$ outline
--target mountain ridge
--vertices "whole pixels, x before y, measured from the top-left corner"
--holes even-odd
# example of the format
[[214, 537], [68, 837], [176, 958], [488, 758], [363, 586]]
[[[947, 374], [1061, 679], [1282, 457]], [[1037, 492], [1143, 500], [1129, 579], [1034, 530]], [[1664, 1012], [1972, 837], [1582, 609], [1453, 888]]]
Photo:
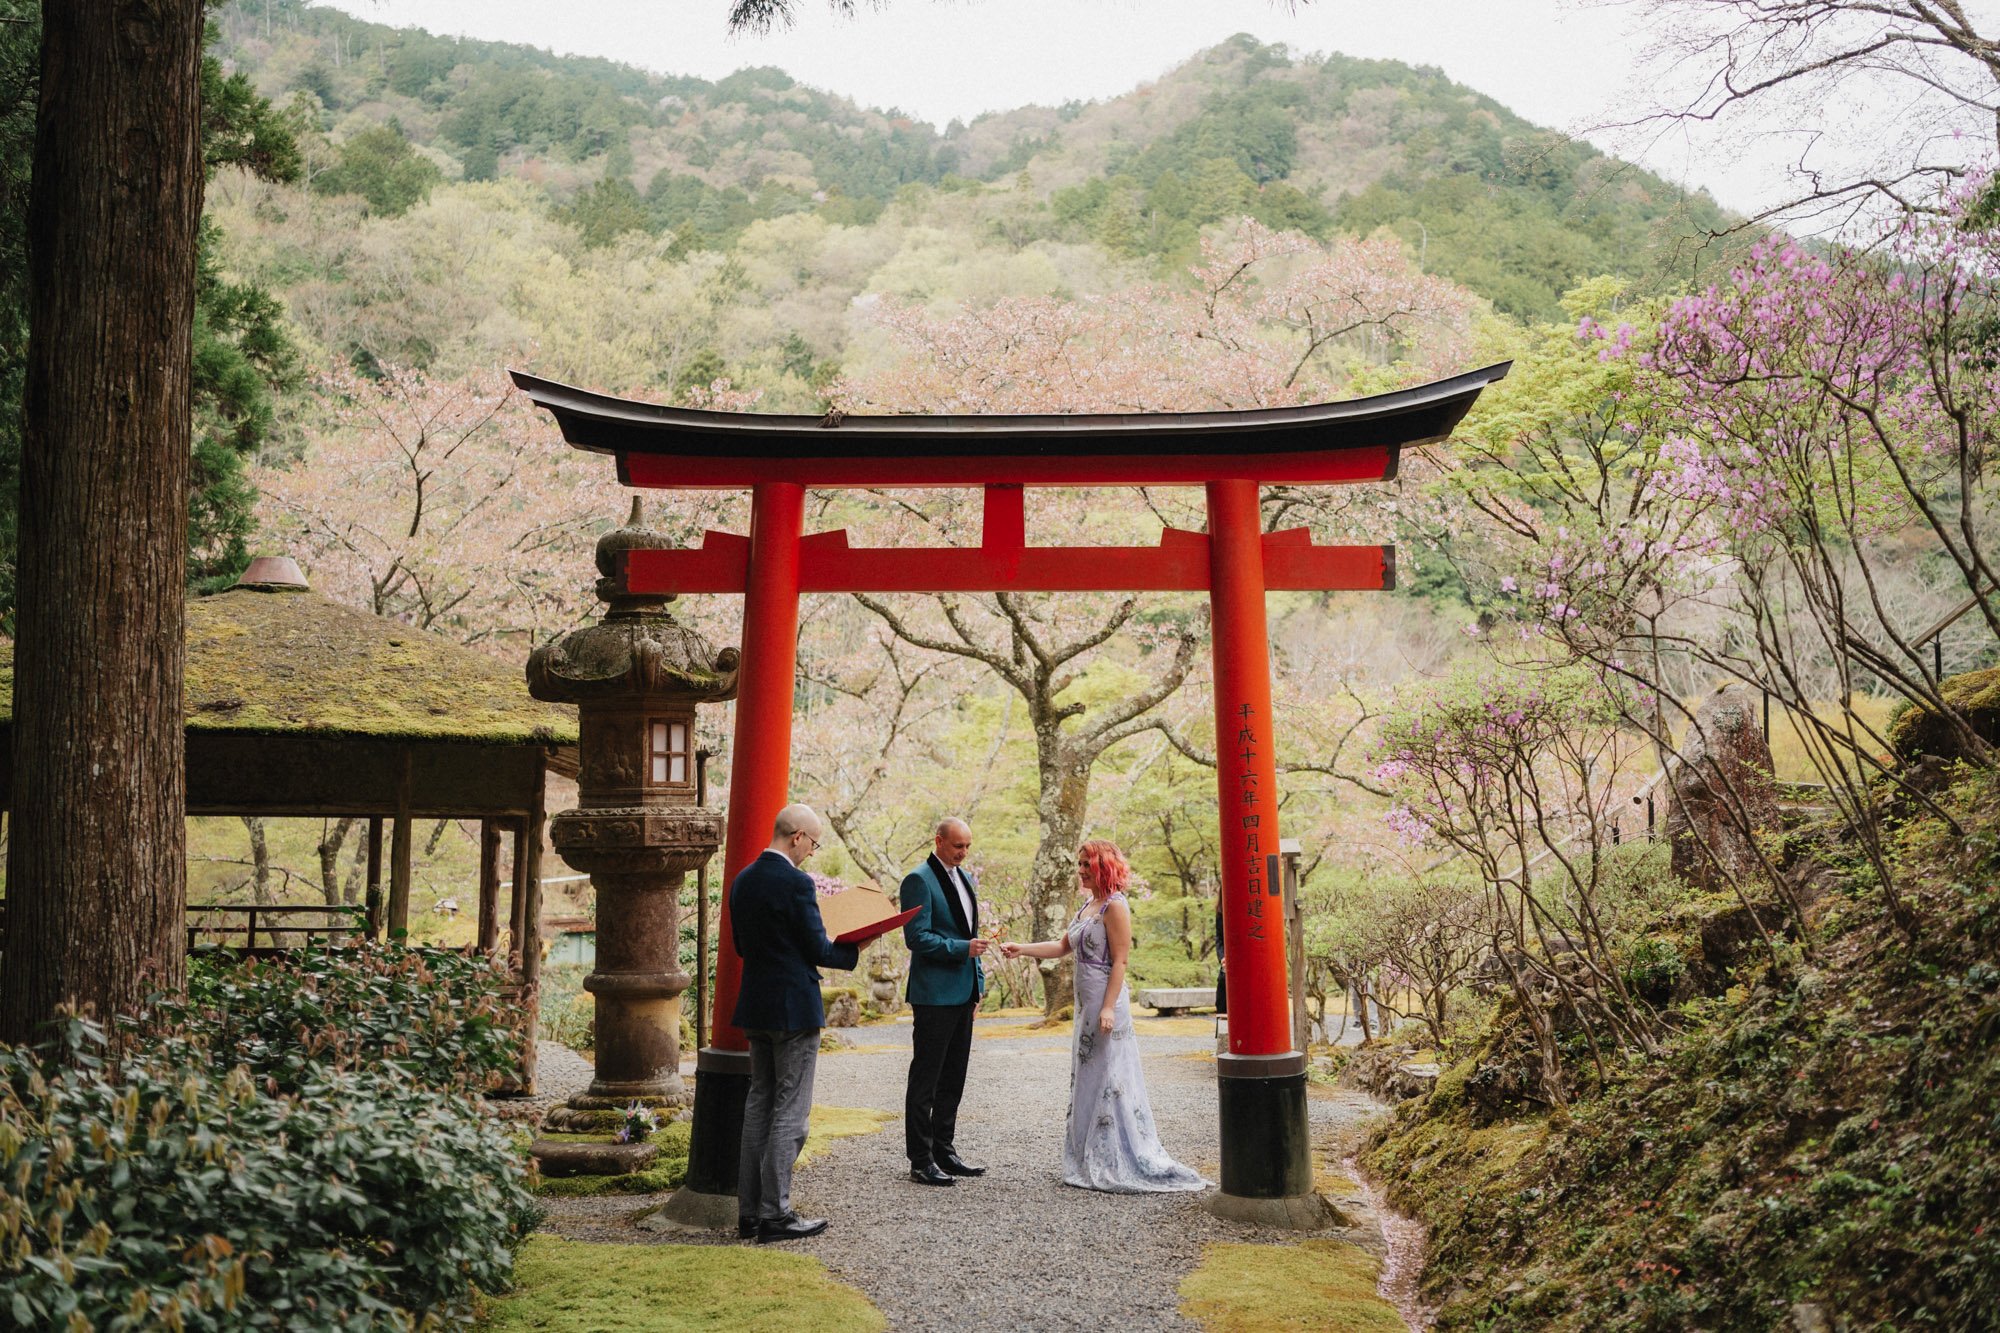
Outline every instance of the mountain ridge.
[[295, 0], [218, 9], [221, 51], [276, 101], [292, 100], [336, 143], [372, 125], [393, 125], [449, 179], [528, 178], [609, 236], [632, 225], [672, 233], [689, 248], [722, 248], [750, 222], [805, 211], [864, 226], [911, 188], [984, 196], [978, 221], [1016, 246], [1051, 240], [1096, 245], [1171, 272], [1193, 255], [1202, 226], [1236, 213], [1321, 236], [1392, 228], [1431, 270], [1466, 284], [1518, 318], [1554, 318], [1563, 289], [1601, 271], [1652, 287], [1672, 278], [1659, 259], [1726, 220], [1713, 202], [1530, 121], [1434, 68], [1336, 55], [1299, 56], [1241, 33], [1116, 98], [991, 112], [941, 131], [916, 118], [808, 87], [773, 66], [748, 67], [715, 82], [522, 46], [389, 27]]

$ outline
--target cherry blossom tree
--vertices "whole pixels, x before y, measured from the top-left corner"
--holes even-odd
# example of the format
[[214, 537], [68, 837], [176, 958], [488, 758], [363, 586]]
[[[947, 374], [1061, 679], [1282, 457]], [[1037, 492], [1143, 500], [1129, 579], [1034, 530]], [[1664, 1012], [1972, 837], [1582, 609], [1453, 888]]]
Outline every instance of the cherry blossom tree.
[[[623, 519], [630, 499], [604, 461], [561, 445], [542, 416], [495, 371], [444, 381], [409, 371], [393, 371], [372, 381], [344, 371], [327, 376], [318, 387], [324, 427], [312, 432], [304, 459], [292, 466], [266, 465], [257, 475], [266, 529], [291, 548], [323, 594], [514, 660], [524, 657], [529, 646], [579, 622], [593, 607], [592, 547], [597, 536]], [[686, 542], [718, 523], [726, 498], [705, 492], [672, 492], [649, 508], [649, 521]], [[691, 614], [715, 613], [697, 605]]]
[[[1887, 800], [1918, 803], [1949, 819], [1889, 755], [1888, 739], [1868, 697], [1899, 697], [1932, 713], [1972, 765], [1991, 768], [1995, 752], [1941, 683], [1942, 657], [1928, 642], [1943, 605], [1978, 614], [1987, 644], [2000, 624], [1991, 558], [1994, 492], [1988, 480], [2000, 379], [1991, 350], [2000, 246], [1983, 177], [1891, 231], [1874, 251], [1814, 251], [1778, 242], [1757, 248], [1720, 283], [1659, 310], [1631, 310], [1616, 324], [1592, 311], [1548, 339], [1466, 434], [1458, 478], [1503, 537], [1501, 591], [1538, 642], [1632, 686], [1633, 723], [1648, 731], [1663, 763], [1678, 758], [1696, 698], [1722, 679], [1746, 683], [1783, 707], [1813, 768], [1875, 872], [1892, 918], [1912, 936], [1920, 925], [1886, 841]], [[1791, 886], [1774, 863], [1764, 868], [1771, 889], [1790, 902]]]
[[[1337, 397], [1346, 386], [1424, 379], [1466, 354], [1474, 304], [1460, 289], [1416, 270], [1391, 237], [1322, 243], [1246, 220], [1208, 238], [1185, 284], [1150, 283], [1097, 298], [1015, 298], [943, 314], [886, 302], [876, 312], [906, 353], [895, 366], [835, 391], [842, 410], [917, 412], [1158, 412], [1271, 406]], [[1040, 833], [1027, 893], [1031, 929], [1040, 937], [1060, 929], [1074, 888], [1074, 850], [1084, 837], [1093, 769], [1112, 747], [1164, 724], [1156, 711], [1198, 671], [1207, 634], [1206, 608], [1187, 599], [1003, 594], [941, 597], [913, 605], [867, 595], [859, 599], [902, 643], [980, 664], [1026, 704], [1035, 742]], [[1162, 500], [1138, 493], [1034, 490], [1029, 495], [1031, 530], [1155, 541], [1162, 521], [1201, 521], [1162, 509]], [[932, 494], [878, 496], [849, 516], [872, 541], [976, 542], [959, 496]], [[1068, 1000], [1067, 971], [1045, 971], [1045, 1004], [1052, 1013]]]

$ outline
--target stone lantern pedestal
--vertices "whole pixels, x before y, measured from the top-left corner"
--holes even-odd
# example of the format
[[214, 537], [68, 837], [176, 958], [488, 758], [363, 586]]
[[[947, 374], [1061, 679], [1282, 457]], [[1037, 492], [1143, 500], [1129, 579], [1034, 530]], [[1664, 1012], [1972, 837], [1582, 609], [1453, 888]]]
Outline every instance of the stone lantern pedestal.
[[[549, 1114], [548, 1129], [582, 1131], [613, 1128], [630, 1104], [674, 1108], [692, 1100], [680, 1074], [680, 1001], [691, 980], [680, 964], [680, 895], [686, 876], [715, 854], [722, 839], [723, 818], [697, 804], [694, 741], [697, 705], [734, 697], [737, 651], [716, 649], [667, 612], [668, 597], [633, 596], [625, 590], [621, 555], [627, 550], [667, 546], [666, 537], [643, 528], [637, 500], [628, 526], [606, 535], [597, 545], [598, 594], [611, 608], [600, 623], [573, 631], [534, 651], [526, 669], [534, 698], [578, 705], [580, 718], [579, 805], [551, 819], [550, 843], [569, 865], [592, 878], [597, 904], [596, 961], [583, 986], [595, 997], [596, 1073], [589, 1088]], [[607, 1146], [550, 1144], [549, 1169], [560, 1172], [557, 1149]]]

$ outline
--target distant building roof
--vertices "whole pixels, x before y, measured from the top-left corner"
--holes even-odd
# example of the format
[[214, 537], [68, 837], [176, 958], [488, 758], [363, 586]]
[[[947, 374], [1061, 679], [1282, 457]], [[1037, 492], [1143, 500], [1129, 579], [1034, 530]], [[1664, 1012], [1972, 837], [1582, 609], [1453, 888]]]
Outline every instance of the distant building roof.
[[[579, 733], [575, 709], [530, 698], [521, 666], [509, 665], [429, 632], [344, 606], [303, 588], [239, 586], [187, 604], [186, 726], [190, 732], [494, 744], [577, 745]], [[11, 722], [13, 644], [0, 645], [0, 722]]]

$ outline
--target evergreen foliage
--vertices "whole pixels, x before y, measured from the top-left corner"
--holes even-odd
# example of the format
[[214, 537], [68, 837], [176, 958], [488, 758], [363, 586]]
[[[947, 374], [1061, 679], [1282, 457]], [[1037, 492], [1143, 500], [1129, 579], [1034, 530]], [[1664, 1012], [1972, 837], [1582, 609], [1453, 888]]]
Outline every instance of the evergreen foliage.
[[191, 959], [189, 999], [162, 1012], [112, 1060], [94, 1026], [71, 1021], [59, 1052], [0, 1047], [0, 1215], [9, 1241], [0, 1262], [0, 1310], [22, 1328], [406, 1329], [468, 1322], [474, 1291], [499, 1292], [510, 1284], [514, 1249], [539, 1217], [511, 1140], [466, 1098], [517, 1060], [520, 1037], [498, 999], [503, 974], [479, 960], [394, 948], [305, 955], [275, 965]]
[[443, 176], [437, 165], [417, 154], [399, 124], [393, 119], [386, 124], [363, 129], [341, 143], [337, 163], [313, 178], [313, 189], [320, 194], [356, 194], [364, 198], [375, 213], [397, 217], [424, 200]]
[[[247, 563], [255, 496], [245, 474], [246, 462], [270, 436], [275, 419], [274, 394], [297, 382], [297, 359], [279, 301], [262, 287], [227, 279], [217, 261], [219, 237], [205, 225], [200, 247], [192, 372], [195, 413], [194, 461], [190, 493], [189, 580], [196, 589], [228, 584]], [[26, 211], [33, 155], [40, 29], [38, 8], [21, 0], [3, 0], [0, 21], [0, 628], [12, 624], [27, 321]], [[226, 73], [211, 53], [202, 64], [203, 156], [208, 172], [237, 167], [268, 181], [297, 181], [302, 165], [291, 120], [256, 93], [245, 73]]]
[[[1361, 235], [1388, 226], [1419, 251], [1428, 270], [1463, 283], [1515, 317], [1537, 319], [1557, 315], [1561, 293], [1585, 276], [1602, 273], [1658, 282], [1679, 238], [1691, 240], [1724, 223], [1714, 203], [1603, 155], [1586, 143], [1540, 129], [1434, 69], [1336, 55], [1300, 59], [1241, 34], [1210, 55], [1229, 57], [1225, 85], [1207, 96], [1196, 113], [1145, 146], [1112, 144], [1102, 175], [1056, 192], [1049, 202], [1058, 234], [1089, 237], [1123, 253], [1184, 263], [1203, 225], [1244, 212], [1270, 225], [1323, 237], [1336, 228]], [[1340, 159], [1377, 156], [1380, 145], [1389, 148], [1386, 165], [1359, 172]], [[1307, 149], [1300, 130], [1315, 129], [1316, 147]]]
[[1645, 289], [1687, 275], [1674, 245], [1725, 223], [1713, 202], [1530, 123], [1433, 69], [1336, 55], [1304, 57], [1242, 34], [1192, 60], [1154, 86], [1106, 103], [1002, 112], [940, 132], [893, 111], [869, 112], [770, 68], [743, 69], [717, 81], [654, 75], [610, 62], [384, 27], [292, 0], [224, 9], [226, 46], [273, 98], [308, 93], [334, 125], [398, 118], [418, 145], [453, 156], [470, 182], [524, 172], [545, 183], [592, 247], [638, 231], [672, 234], [679, 251], [729, 249], [753, 222], [812, 210], [835, 225], [870, 225], [891, 202], [1022, 176], [1064, 182], [1051, 191], [1019, 182], [984, 213], [1015, 247], [1042, 240], [1088, 243], [1177, 272], [1195, 258], [1202, 228], [1243, 216], [1320, 239], [1392, 228], [1432, 272], [1459, 281], [1519, 318], [1556, 318], [1561, 292], [1588, 275], [1614, 273]]

